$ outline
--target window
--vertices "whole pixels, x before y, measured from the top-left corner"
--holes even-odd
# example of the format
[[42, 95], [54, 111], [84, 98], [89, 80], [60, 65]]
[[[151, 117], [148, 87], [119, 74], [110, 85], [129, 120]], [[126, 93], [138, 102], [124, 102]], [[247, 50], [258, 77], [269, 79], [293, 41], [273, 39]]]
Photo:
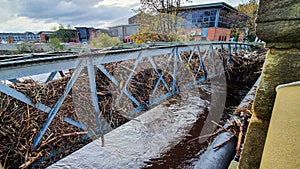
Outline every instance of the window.
[[210, 16], [210, 12], [209, 11], [205, 11], [204, 14], [204, 16]]
[[197, 18], [197, 13], [196, 12], [192, 12], [192, 18]]
[[189, 12], [181, 12], [181, 14], [179, 14], [185, 18], [183, 19], [186, 19], [188, 23], [183, 26], [186, 28], [188, 27], [185, 25], [189, 25], [190, 27], [194, 26], [193, 27], [213, 27], [215, 26], [216, 16], [217, 11], [216, 9], [208, 10], [203, 10], [197, 9], [199, 10], [193, 10]]
[[217, 10], [211, 10], [210, 15], [212, 16], [216, 16]]

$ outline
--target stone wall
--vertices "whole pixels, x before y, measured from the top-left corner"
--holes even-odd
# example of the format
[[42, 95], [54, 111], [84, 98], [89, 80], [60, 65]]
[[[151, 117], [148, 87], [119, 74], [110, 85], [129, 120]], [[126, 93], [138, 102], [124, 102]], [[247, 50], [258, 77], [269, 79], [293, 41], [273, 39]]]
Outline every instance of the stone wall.
[[257, 21], [256, 19], [257, 27], [257, 34], [260, 39], [266, 42], [266, 47], [269, 48], [263, 68], [260, 82], [256, 94], [252, 109], [253, 109], [253, 114], [246, 137], [244, 148], [239, 165], [239, 168], [248, 169], [259, 168], [262, 154], [268, 129], [268, 125], [270, 120], [276, 93], [275, 89], [277, 85], [300, 80], [300, 11], [300, 4], [299, 0], [260, 0]]

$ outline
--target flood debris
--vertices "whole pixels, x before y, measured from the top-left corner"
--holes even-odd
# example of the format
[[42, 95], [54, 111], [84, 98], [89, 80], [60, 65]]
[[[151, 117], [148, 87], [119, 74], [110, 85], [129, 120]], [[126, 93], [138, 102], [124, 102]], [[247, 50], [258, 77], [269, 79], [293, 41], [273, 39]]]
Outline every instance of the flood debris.
[[217, 51], [218, 55], [222, 58], [225, 64], [225, 71], [226, 77], [228, 82], [233, 82], [245, 84], [250, 82], [251, 83], [255, 82], [261, 73], [262, 69], [262, 66], [264, 62], [267, 49], [260, 47], [260, 48], [253, 50], [255, 51], [241, 50], [236, 52], [232, 52], [230, 58], [228, 52], [229, 51], [225, 48], [223, 54], [219, 48]]
[[[86, 137], [87, 130], [85, 131], [69, 124], [64, 121], [64, 117], [68, 117], [78, 121], [82, 120], [75, 111], [76, 109], [93, 112], [82, 108], [85, 106], [91, 104], [88, 99], [89, 95], [85, 95], [84, 92], [73, 92], [74, 90], [81, 91], [86, 91], [83, 86], [89, 86], [86, 84], [78, 84], [68, 95], [37, 148], [33, 150], [33, 141], [42, 127], [48, 116], [47, 114], [23, 103], [3, 93], [0, 93], [0, 163], [5, 168], [43, 168], [80, 148], [93, 140]], [[39, 83], [31, 79], [28, 79], [20, 83], [8, 85], [29, 97], [34, 104], [40, 102], [52, 107], [62, 95], [67, 84], [72, 74], [72, 69], [70, 73], [61, 78], [53, 80], [47, 83]], [[233, 62], [227, 63], [225, 68], [229, 80], [240, 82], [246, 82], [253, 81], [253, 74], [259, 74], [263, 61], [264, 53], [260, 52], [250, 52], [241, 50], [233, 58]], [[99, 99], [100, 115], [110, 124], [111, 128], [115, 128], [134, 118], [127, 115], [120, 111], [112, 110], [112, 90], [112, 84], [104, 74], [97, 70], [96, 77], [97, 92]], [[153, 69], [146, 69], [140, 72], [135, 72], [128, 89], [139, 102], [146, 105], [152, 91], [156, 82], [159, 77]], [[245, 126], [242, 122], [248, 120], [243, 118], [248, 112], [239, 113], [239, 121], [233, 121], [232, 127], [236, 129], [232, 131], [241, 140], [239, 135], [244, 135]], [[187, 65], [193, 72], [195, 76], [199, 77], [203, 76], [205, 72], [196, 70], [200, 66], [195, 53], [194, 55], [191, 64]], [[106, 69], [112, 74], [119, 63], [105, 64]], [[166, 81], [170, 86], [173, 77], [169, 74], [163, 74]], [[72, 94], [77, 95], [80, 99], [75, 105]], [[88, 116], [95, 113], [87, 113], [86, 118], [91, 120], [99, 117]], [[218, 53], [219, 57], [224, 57], [227, 62], [227, 54]], [[166, 91], [163, 85], [158, 87]], [[237, 156], [240, 152], [237, 148]], [[81, 76], [88, 75], [83, 73]]]
[[[236, 160], [238, 160], [240, 156], [242, 144], [245, 136], [245, 132], [247, 129], [249, 121], [248, 121], [250, 118], [252, 114], [250, 110], [246, 108], [240, 108], [236, 109], [233, 116], [232, 115], [232, 120], [226, 119], [226, 120], [228, 123], [229, 124], [225, 127], [216, 122], [212, 121], [219, 129], [217, 131], [210, 135], [211, 136], [215, 136], [225, 131], [231, 134], [231, 136], [226, 140], [222, 143], [213, 147], [213, 149], [217, 149], [223, 146], [233, 138], [235, 137], [239, 140], [237, 140], [236, 148], [236, 152], [235, 156]], [[249, 103], [248, 106], [249, 104], [251, 105], [253, 103]]]

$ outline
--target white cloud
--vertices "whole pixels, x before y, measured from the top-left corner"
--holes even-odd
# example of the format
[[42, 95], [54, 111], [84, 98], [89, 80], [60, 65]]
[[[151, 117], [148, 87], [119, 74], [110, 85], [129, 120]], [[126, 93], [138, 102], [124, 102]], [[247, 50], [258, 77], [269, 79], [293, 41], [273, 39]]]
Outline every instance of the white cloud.
[[[75, 26], [83, 26], [101, 28], [122, 24], [126, 24], [129, 17], [133, 15], [132, 9], [138, 7], [140, 0], [90, 0], [88, 1], [82, 0], [10, 0], [1, 0], [0, 11], [1, 11], [0, 20], [0, 32], [16, 32], [33, 31], [50, 30], [53, 25], [61, 24]], [[186, 3], [183, 5], [188, 5], [219, 2], [222, 0], [194, 0], [193, 3]], [[246, 0], [223, 0], [234, 7]]]
[[105, 0], [98, 2], [95, 6], [94, 4], [94, 8], [96, 8], [106, 6], [122, 7], [125, 7], [137, 4], [138, 2], [139, 4], [139, 0]]
[[[1, 27], [0, 32], [23, 32], [30, 31], [34, 32], [46, 30], [51, 30], [52, 27], [58, 26], [58, 23], [53, 22], [51, 23], [47, 23], [44, 21], [36, 20], [25, 17], [13, 17], [15, 18], [11, 18], [3, 23], [0, 24]], [[4, 26], [4, 27], [2, 26], [3, 24]]]
[[[234, 7], [241, 3], [242, 3], [246, 0], [192, 0], [192, 5], [193, 4], [207, 4], [211, 3], [224, 2]], [[191, 3], [185, 3], [185, 5], [190, 5]]]

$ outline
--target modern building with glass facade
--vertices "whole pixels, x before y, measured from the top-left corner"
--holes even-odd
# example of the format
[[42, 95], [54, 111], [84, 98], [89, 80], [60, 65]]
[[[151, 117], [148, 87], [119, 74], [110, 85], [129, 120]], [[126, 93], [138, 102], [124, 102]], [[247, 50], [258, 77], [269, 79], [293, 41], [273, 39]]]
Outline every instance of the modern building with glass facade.
[[[224, 2], [220, 2], [218, 3], [204, 4], [180, 7], [177, 11], [178, 11], [178, 15], [182, 21], [177, 23], [179, 27], [183, 28], [185, 34], [194, 37], [195, 41], [203, 40], [222, 41], [230, 41], [231, 28], [237, 21], [237, 16], [246, 17], [241, 14], [238, 15], [238, 10]], [[138, 14], [128, 19], [129, 23], [130, 24], [134, 23], [136, 18], [138, 17]], [[241, 31], [241, 37], [244, 35]]]
[[197, 5], [183, 7], [179, 9], [179, 15], [185, 20], [184, 25], [181, 25], [186, 33], [194, 36], [194, 40], [206, 40], [225, 41], [229, 41], [230, 38], [231, 28], [236, 21], [237, 23], [237, 16], [238, 10], [223, 2], [218, 3], [213, 3], [209, 4]]

